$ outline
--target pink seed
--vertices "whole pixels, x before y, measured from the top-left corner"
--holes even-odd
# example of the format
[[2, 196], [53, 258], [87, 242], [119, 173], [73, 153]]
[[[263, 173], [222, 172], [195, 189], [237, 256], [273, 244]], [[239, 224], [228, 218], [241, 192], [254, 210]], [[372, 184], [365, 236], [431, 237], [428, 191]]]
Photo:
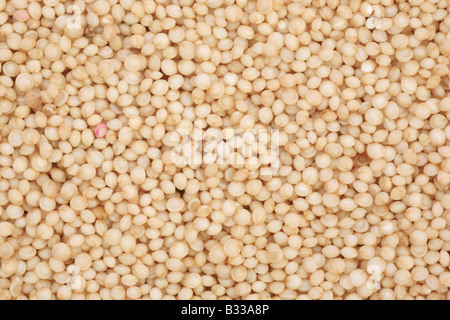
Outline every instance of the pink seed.
[[103, 123], [101, 123], [97, 125], [95, 131], [95, 136], [98, 138], [104, 137], [106, 133], [107, 129], [106, 125]]
[[16, 10], [13, 15], [14, 19], [18, 20], [19, 21], [25, 22], [30, 19], [30, 17], [29, 13], [25, 10]]

